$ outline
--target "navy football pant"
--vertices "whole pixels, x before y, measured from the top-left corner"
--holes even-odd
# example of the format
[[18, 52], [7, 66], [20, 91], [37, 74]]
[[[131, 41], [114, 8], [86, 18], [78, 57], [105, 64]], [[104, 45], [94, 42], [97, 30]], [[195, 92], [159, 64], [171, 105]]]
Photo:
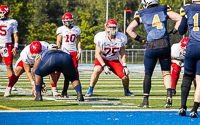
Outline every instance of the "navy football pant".
[[70, 81], [78, 80], [78, 77], [75, 66], [74, 67], [74, 63], [70, 55], [65, 53], [51, 53], [49, 54], [48, 54], [42, 59], [37, 68], [35, 72], [35, 74], [40, 76], [43, 77], [52, 73], [52, 72], [59, 71], [57, 72], [62, 72], [65, 78], [66, 78]]
[[155, 66], [157, 62], [158, 59], [161, 66], [161, 70], [164, 71], [170, 71], [171, 69], [171, 49], [170, 47], [165, 49], [167, 50], [165, 52], [164, 49], [160, 49], [148, 50], [145, 51], [144, 59], [145, 73], [152, 74], [154, 70]]

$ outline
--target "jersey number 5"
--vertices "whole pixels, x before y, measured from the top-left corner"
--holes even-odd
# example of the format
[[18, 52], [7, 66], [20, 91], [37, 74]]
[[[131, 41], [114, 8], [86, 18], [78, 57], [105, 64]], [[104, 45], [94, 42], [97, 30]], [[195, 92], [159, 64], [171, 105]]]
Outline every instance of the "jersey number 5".
[[155, 27], [156, 25], [157, 29], [162, 29], [163, 27], [161, 22], [160, 21], [158, 14], [155, 14], [152, 22], [152, 27]]
[[74, 34], [70, 34], [72, 35], [66, 35], [66, 37], [67, 37], [65, 42], [75, 42], [76, 35]]
[[198, 22], [199, 17], [199, 13], [197, 13], [193, 16], [194, 22], [193, 32], [194, 31], [199, 31]]
[[0, 32], [1, 30], [0, 34], [1, 36], [5, 36], [7, 32], [6, 31], [6, 30], [2, 29], [8, 27], [6, 26], [0, 26]]

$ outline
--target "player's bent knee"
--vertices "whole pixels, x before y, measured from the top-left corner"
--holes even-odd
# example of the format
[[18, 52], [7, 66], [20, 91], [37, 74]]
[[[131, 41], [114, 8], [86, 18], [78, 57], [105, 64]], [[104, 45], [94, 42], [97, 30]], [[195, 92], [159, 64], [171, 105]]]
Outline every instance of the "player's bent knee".
[[194, 81], [195, 75], [196, 74], [191, 73], [184, 73], [181, 87], [190, 87], [192, 83], [193, 79]]

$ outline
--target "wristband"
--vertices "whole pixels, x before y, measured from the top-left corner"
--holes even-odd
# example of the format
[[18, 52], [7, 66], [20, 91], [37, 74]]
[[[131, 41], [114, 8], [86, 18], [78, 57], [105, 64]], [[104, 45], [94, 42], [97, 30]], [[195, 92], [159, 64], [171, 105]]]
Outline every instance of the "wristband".
[[18, 48], [18, 43], [14, 43], [14, 47]]
[[31, 84], [34, 85], [35, 85], [35, 81], [32, 81]]
[[125, 63], [123, 63], [123, 67], [127, 67], [127, 64]]
[[78, 51], [80, 54], [82, 52], [80, 48], [79, 47]]

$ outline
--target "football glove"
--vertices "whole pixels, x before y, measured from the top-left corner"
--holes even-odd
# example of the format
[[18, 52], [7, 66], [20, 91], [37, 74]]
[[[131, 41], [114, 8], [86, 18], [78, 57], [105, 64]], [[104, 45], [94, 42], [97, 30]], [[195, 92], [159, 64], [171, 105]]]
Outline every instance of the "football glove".
[[8, 57], [9, 56], [8, 51], [8, 49], [6, 48], [1, 48], [1, 53], [2, 57]]
[[170, 33], [175, 34], [176, 34], [178, 30], [177, 31], [174, 27], [168, 34], [172, 34]]
[[109, 74], [111, 74], [110, 70], [108, 69], [111, 68], [105, 65], [102, 66], [102, 67], [106, 75]]
[[173, 62], [177, 64], [179, 67], [183, 67], [184, 66], [184, 62], [177, 60], [173, 60]]
[[128, 76], [130, 72], [129, 71], [127, 67], [128, 66], [123, 66], [123, 71], [124, 75]]

